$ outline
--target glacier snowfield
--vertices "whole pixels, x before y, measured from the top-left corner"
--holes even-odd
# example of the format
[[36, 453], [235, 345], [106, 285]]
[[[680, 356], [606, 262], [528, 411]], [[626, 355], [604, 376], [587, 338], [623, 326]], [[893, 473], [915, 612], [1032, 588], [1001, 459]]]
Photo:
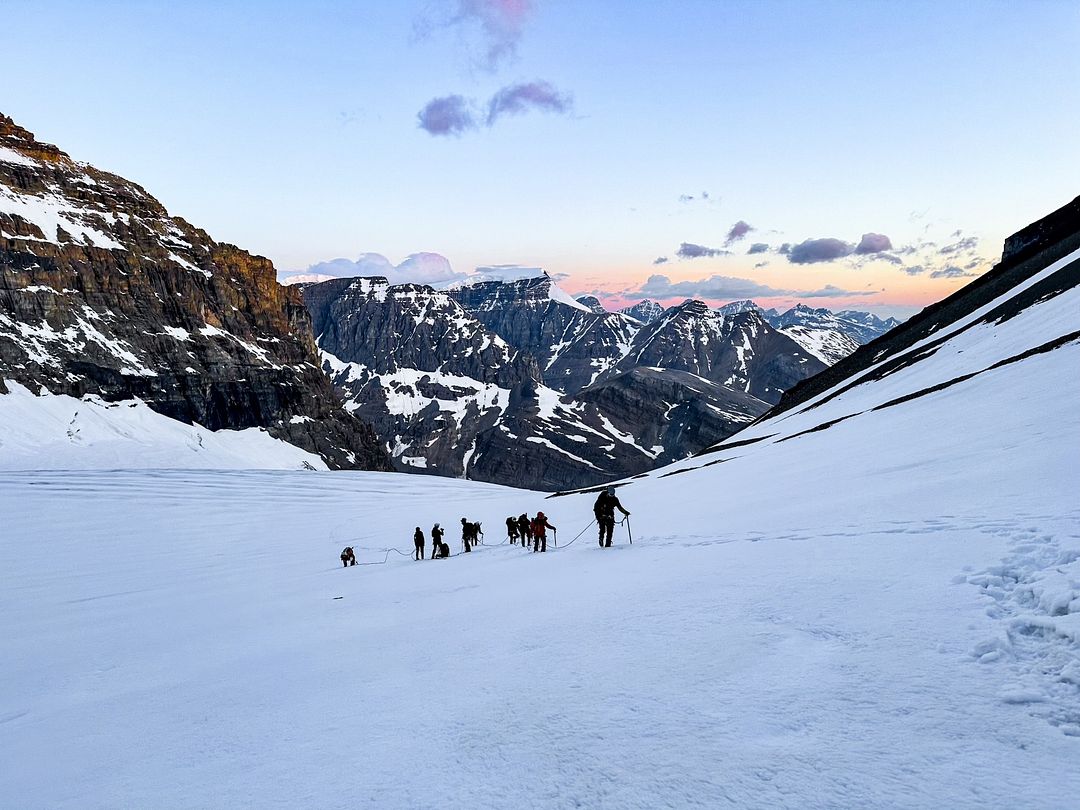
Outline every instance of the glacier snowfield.
[[[970, 510], [940, 511], [918, 472], [883, 469], [873, 478], [905, 477], [912, 485], [883, 513], [848, 495], [843, 479], [801, 481], [816, 497], [832, 489], [834, 501], [808, 508], [783, 474], [773, 490], [733, 490], [729, 464], [624, 489], [636, 542], [620, 528], [614, 549], [599, 549], [592, 530], [566, 545], [591, 520], [591, 495], [558, 498], [454, 480], [364, 473], [163, 471], [0, 473], [5, 529], [0, 551], [0, 626], [5, 643], [0, 725], [8, 766], [0, 770], [0, 793], [9, 807], [1006, 807], [1074, 807], [1080, 786], [1080, 701], [1077, 639], [1051, 629], [1032, 588], [1062, 596], [1080, 582], [1078, 511], [1062, 511], [1053, 484]], [[448, 526], [454, 558], [419, 562], [391, 552], [386, 563], [342, 569], [336, 555], [345, 544], [355, 545], [361, 562], [379, 563], [390, 545], [407, 552], [413, 527]], [[558, 527], [561, 549], [542, 556], [499, 542], [504, 516], [539, 509]], [[455, 528], [461, 515], [484, 521], [486, 546], [462, 556]]]

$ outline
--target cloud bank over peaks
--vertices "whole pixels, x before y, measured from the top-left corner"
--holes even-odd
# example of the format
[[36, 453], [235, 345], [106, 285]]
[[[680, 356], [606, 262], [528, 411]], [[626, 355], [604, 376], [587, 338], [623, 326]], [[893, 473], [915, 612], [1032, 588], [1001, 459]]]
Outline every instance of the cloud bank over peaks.
[[356, 259], [338, 258], [313, 264], [300, 274], [279, 274], [281, 282], [286, 284], [296, 282], [298, 276], [314, 276], [340, 278], [367, 276], [384, 276], [392, 284], [415, 283], [441, 287], [466, 278], [466, 274], [455, 272], [446, 258], [440, 254], [428, 252], [418, 252], [408, 256], [400, 263], [396, 265], [380, 253], [363, 253]]
[[776, 288], [751, 279], [719, 275], [713, 275], [702, 279], [674, 282], [666, 275], [655, 274], [650, 276], [642, 286], [631, 294], [660, 299], [681, 298], [694, 298], [732, 300], [758, 297], [763, 298], [788, 297], [797, 298], [833, 298], [876, 296], [880, 291], [874, 290], [851, 291], [829, 284], [814, 290], [797, 290]]
[[[322, 281], [337, 278], [383, 276], [393, 285], [410, 283], [429, 285], [437, 290], [488, 281], [510, 282], [545, 275], [542, 267], [513, 264], [478, 266], [471, 273], [455, 272], [447, 258], [438, 253], [422, 252], [411, 254], [396, 265], [381, 253], [362, 253], [357, 259], [337, 258], [317, 263], [298, 273], [279, 272], [279, 281], [285, 284]], [[566, 278], [566, 274], [548, 274], [556, 282]]]

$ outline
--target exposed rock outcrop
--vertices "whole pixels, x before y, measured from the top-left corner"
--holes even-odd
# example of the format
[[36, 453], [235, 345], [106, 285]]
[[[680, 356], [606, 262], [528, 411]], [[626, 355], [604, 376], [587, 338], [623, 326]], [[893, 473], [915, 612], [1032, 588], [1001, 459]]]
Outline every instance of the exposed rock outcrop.
[[29, 387], [77, 396], [92, 393], [111, 401], [138, 397], [162, 414], [212, 429], [256, 427], [322, 456], [333, 468], [387, 469], [388, 463], [370, 427], [346, 412], [320, 369], [308, 314], [297, 291], [279, 286], [271, 261], [215, 240], [181, 218], [172, 216], [139, 185], [72, 159], [56, 147], [42, 142], [6, 117], [0, 115], [0, 379], [13, 379]]

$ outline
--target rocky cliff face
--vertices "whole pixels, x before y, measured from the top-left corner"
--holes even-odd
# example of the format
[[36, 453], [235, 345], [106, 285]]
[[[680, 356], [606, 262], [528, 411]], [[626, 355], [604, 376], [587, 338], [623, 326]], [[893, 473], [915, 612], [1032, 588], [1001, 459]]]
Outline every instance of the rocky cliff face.
[[275, 436], [322, 455], [332, 467], [386, 469], [388, 463], [369, 426], [344, 411], [320, 368], [308, 314], [297, 292], [279, 286], [270, 261], [213, 239], [181, 218], [170, 216], [162, 205], [137, 184], [73, 160], [55, 146], [42, 143], [6, 117], [0, 115], [0, 381], [10, 378], [32, 388], [79, 396], [92, 392], [108, 400], [142, 398], [156, 411], [185, 422], [196, 422], [210, 429], [262, 427]]

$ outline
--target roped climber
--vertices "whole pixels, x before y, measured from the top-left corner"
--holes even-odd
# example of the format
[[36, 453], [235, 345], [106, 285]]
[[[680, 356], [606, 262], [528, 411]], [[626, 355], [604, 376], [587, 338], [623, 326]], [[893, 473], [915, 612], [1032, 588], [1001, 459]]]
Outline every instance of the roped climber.
[[556, 527], [549, 523], [544, 513], [541, 510], [536, 516], [531, 523], [531, 527], [533, 538], [533, 551], [546, 552], [546, 529], [549, 528], [556, 532]]
[[614, 487], [607, 487], [598, 497], [593, 507], [594, 513], [599, 529], [599, 547], [611, 547], [615, 521], [615, 508], [619, 509], [625, 516], [630, 516], [629, 512], [623, 507], [615, 493]]
[[444, 532], [439, 523], [435, 523], [431, 530], [432, 546], [432, 554], [430, 560], [444, 555], [441, 554], [443, 543]]

